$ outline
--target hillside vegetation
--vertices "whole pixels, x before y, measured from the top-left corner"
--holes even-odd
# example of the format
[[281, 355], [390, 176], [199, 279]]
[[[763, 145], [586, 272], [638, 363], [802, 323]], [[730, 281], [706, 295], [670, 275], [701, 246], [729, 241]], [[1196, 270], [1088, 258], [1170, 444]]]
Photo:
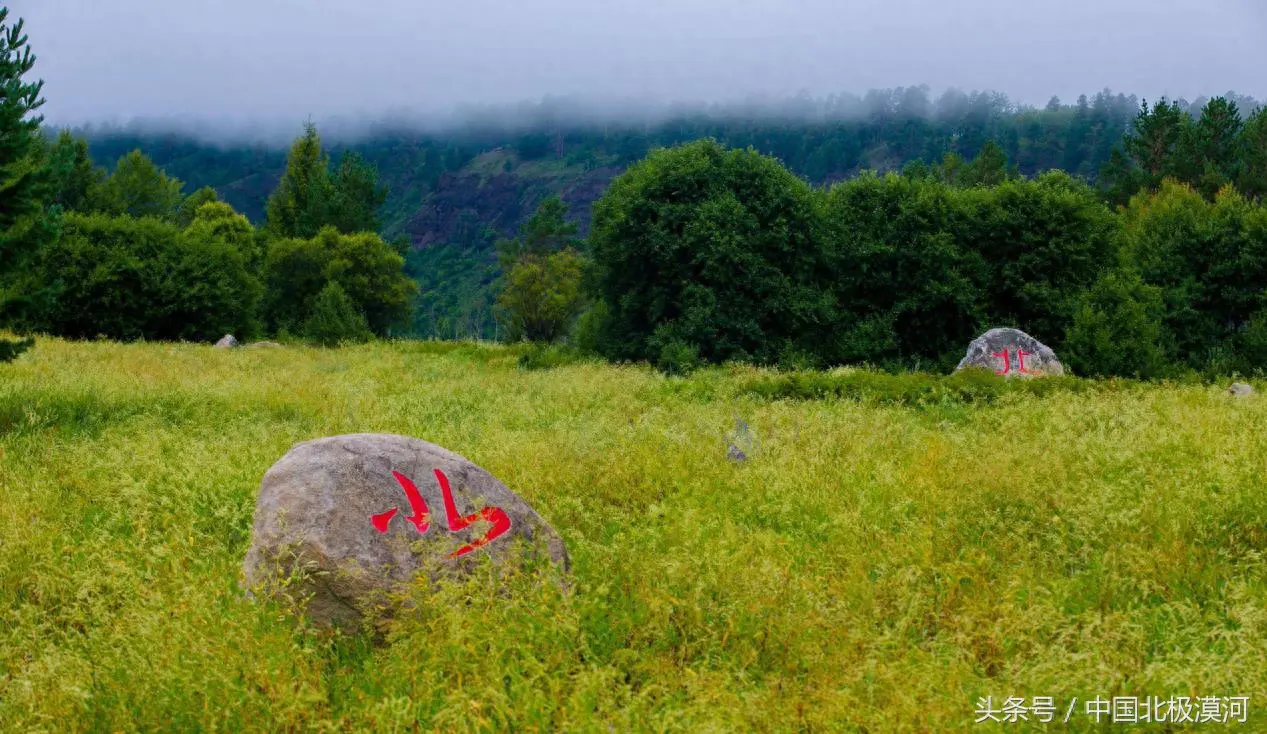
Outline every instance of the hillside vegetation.
[[[646, 368], [581, 364], [525, 372], [516, 347], [388, 341], [334, 350], [303, 348], [222, 351], [188, 344], [72, 343], [46, 338], [4, 369], [0, 401], [0, 730], [439, 731], [972, 730], [978, 698], [1054, 696], [1059, 708], [1098, 696], [1249, 696], [1249, 731], [1267, 726], [1260, 705], [1267, 697], [1267, 497], [1263, 492], [1267, 410], [1260, 398], [1234, 400], [1213, 387], [1085, 381], [1036, 393], [994, 389], [994, 399], [892, 400], [849, 371], [813, 378], [852, 384], [855, 399], [773, 400], [774, 395], [809, 395], [780, 374], [735, 365], [669, 379]], [[382, 630], [382, 637], [325, 638], [273, 605], [245, 601], [237, 585], [261, 475], [295, 442], [358, 430], [392, 432], [433, 440], [480, 463], [530, 502], [564, 536], [575, 564], [571, 591], [531, 578], [503, 579], [500, 595], [486, 579], [416, 594], [418, 608]], [[758, 439], [747, 462], [727, 461], [725, 439], [739, 417]], [[1101, 730], [1084, 715], [1074, 715], [1070, 731]]]

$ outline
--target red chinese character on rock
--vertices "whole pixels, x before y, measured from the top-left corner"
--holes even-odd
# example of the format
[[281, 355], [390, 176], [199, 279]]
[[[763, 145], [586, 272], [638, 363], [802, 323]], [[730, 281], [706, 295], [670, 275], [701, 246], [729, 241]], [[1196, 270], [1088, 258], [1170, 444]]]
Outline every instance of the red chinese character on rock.
[[1003, 370], [996, 370], [996, 375], [1003, 375], [1008, 374], [1011, 370], [1011, 364], [1008, 350], [1006, 348], [999, 352], [995, 352], [990, 356], [1000, 357], [1003, 362]]
[[[1034, 355], [1035, 354], [1019, 348], [1015, 350], [1017, 366], [1017, 372], [1025, 374], [1041, 374], [1038, 370], [1027, 369], [1025, 365], [1025, 357]], [[1012, 372], [1012, 366], [1009, 349], [1005, 349], [999, 352], [990, 353], [993, 356], [1001, 358], [1003, 366], [1002, 370], [996, 370], [996, 374], [1001, 375], [1005, 375]]]
[[[466, 554], [506, 533], [511, 528], [511, 520], [501, 507], [486, 507], [473, 514], [461, 516], [458, 512], [447, 477], [438, 469], [433, 469], [442, 492], [449, 532], [459, 532], [482, 518], [492, 526], [484, 536], [450, 554], [448, 558], [456, 558]], [[402, 487], [413, 514], [405, 518], [423, 535], [428, 532], [430, 516], [428, 507], [417, 488], [409, 478], [393, 470], [392, 475]], [[390, 522], [399, 510], [394, 507], [384, 512], [370, 516], [372, 524], [379, 533], [386, 533]]]

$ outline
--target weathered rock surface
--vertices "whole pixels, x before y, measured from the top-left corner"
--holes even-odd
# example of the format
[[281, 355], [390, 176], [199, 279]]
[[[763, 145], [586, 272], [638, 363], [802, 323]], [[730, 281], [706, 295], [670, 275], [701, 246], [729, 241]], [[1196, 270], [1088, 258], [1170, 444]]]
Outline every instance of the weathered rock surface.
[[528, 504], [489, 473], [458, 454], [419, 439], [387, 434], [353, 434], [312, 440], [295, 446], [264, 474], [256, 507], [252, 543], [243, 564], [247, 587], [269, 593], [276, 578], [298, 568], [306, 571], [300, 591], [312, 595], [305, 612], [315, 621], [357, 628], [362, 605], [380, 602], [388, 592], [424, 573], [433, 579], [464, 573], [485, 555], [496, 564], [528, 562], [545, 557], [567, 571], [569, 561], [562, 539]]
[[260, 341], [246, 344], [246, 348], [279, 348], [283, 346], [281, 344], [273, 341]]
[[1247, 397], [1254, 394], [1255, 390], [1251, 385], [1245, 383], [1235, 382], [1228, 388], [1227, 393], [1235, 397]]
[[996, 328], [990, 330], [970, 343], [966, 355], [957, 366], [956, 371], [973, 367], [992, 370], [997, 374], [1012, 377], [1035, 377], [1064, 375], [1064, 369], [1053, 351], [1034, 338], [1019, 330], [1010, 328]]
[[239, 343], [232, 334], [227, 334], [213, 345], [217, 348], [233, 348], [239, 346]]

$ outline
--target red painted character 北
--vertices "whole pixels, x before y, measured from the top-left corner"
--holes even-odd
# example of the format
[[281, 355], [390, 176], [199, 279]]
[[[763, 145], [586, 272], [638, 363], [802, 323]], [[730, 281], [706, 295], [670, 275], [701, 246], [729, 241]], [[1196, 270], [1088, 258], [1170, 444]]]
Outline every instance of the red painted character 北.
[[[498, 507], [486, 507], [475, 513], [465, 516], [459, 516], [447, 477], [438, 468], [433, 470], [442, 492], [449, 532], [457, 532], [482, 519], [490, 523], [492, 527], [483, 537], [463, 546], [447, 557], [454, 558], [462, 556], [506, 533], [511, 528], [511, 520], [504, 510]], [[404, 518], [421, 534], [428, 533], [430, 517], [428, 506], [415, 485], [409, 478], [393, 470], [392, 474], [402, 488], [413, 514]], [[386, 533], [390, 522], [400, 508], [394, 507], [384, 512], [370, 516], [373, 527], [381, 533]]]

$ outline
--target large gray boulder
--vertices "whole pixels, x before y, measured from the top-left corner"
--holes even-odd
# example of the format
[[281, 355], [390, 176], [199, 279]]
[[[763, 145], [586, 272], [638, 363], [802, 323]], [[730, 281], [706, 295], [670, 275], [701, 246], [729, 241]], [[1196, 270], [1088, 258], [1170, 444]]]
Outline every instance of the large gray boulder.
[[1248, 384], [1239, 382], [1235, 382], [1228, 388], [1227, 392], [1230, 396], [1241, 398], [1248, 397], [1254, 394], [1254, 388]]
[[226, 334], [218, 341], [214, 345], [216, 348], [229, 349], [239, 346], [238, 340], [231, 334]]
[[966, 355], [957, 366], [956, 371], [968, 368], [983, 368], [1008, 377], [1035, 377], [1064, 375], [1064, 368], [1052, 350], [1034, 338], [1019, 330], [1010, 328], [996, 328], [990, 330], [970, 343]]
[[487, 556], [494, 564], [529, 563], [545, 557], [566, 571], [570, 563], [562, 539], [527, 503], [486, 471], [456, 453], [419, 439], [387, 434], [352, 434], [312, 440], [294, 446], [263, 476], [255, 513], [252, 541], [243, 566], [247, 588], [268, 593], [278, 588], [277, 582], [298, 569], [302, 587], [285, 589], [288, 596], [311, 596], [305, 611], [316, 622], [357, 629], [363, 607], [383, 602], [389, 593], [423, 573], [432, 579], [462, 575]]

